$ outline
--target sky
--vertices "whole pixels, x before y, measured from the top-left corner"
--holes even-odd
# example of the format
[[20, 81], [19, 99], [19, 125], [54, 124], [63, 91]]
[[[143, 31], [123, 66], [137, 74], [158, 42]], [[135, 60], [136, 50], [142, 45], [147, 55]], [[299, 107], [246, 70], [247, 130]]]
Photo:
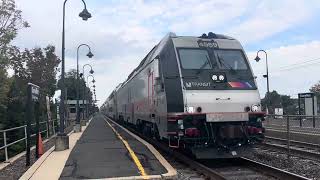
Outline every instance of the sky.
[[[279, 93], [296, 97], [298, 93], [308, 92], [311, 86], [320, 80], [320, 0], [208, 0], [86, 0], [88, 11], [92, 13], [92, 18], [87, 21], [83, 21], [77, 15], [84, 9], [81, 0], [69, 0], [66, 5], [66, 70], [76, 69], [76, 49], [79, 44], [86, 43], [90, 45], [95, 56], [91, 60], [85, 56], [88, 50], [83, 47], [80, 52], [80, 66], [89, 63], [94, 67], [98, 105], [102, 104], [117, 85], [125, 80], [130, 73], [140, 62], [149, 51], [169, 32], [173, 32], [178, 35], [199, 36], [203, 33], [213, 32], [234, 37], [241, 42], [247, 54], [254, 73], [257, 78], [258, 87], [262, 98], [266, 91], [266, 79], [261, 76], [266, 72], [265, 63], [265, 54], [260, 52], [261, 62], [254, 61], [257, 50], [264, 49], [268, 55], [270, 90], [275, 90]], [[14, 40], [14, 44], [22, 48], [44, 47], [49, 44], [56, 45], [57, 53], [61, 58], [62, 9], [64, 0], [16, 0], [18, 9], [22, 10], [23, 18], [28, 21], [31, 27], [20, 31], [18, 37]], [[84, 72], [88, 74], [89, 68]]]

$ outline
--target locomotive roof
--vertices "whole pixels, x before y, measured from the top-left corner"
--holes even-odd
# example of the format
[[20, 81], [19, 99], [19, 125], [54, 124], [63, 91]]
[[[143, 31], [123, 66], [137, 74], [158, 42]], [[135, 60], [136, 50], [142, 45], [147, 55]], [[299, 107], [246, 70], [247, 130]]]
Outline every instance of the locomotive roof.
[[[201, 40], [206, 41], [208, 42], [213, 41], [217, 43], [219, 48], [224, 49], [242, 49], [240, 42], [232, 37], [220, 34], [216, 34], [211, 32], [208, 33], [208, 35], [204, 34], [198, 37], [194, 36], [178, 36], [174, 33], [170, 32], [155, 46], [152, 49], [144, 58], [140, 63], [129, 75], [125, 82], [122, 83], [121, 87], [123, 86], [133, 77], [139, 72], [139, 70], [159, 55], [162, 50], [167, 43], [168, 41], [172, 40], [175, 47], [182, 47], [199, 48], [199, 44], [198, 41]], [[116, 91], [120, 88], [116, 88], [116, 90], [114, 91]]]

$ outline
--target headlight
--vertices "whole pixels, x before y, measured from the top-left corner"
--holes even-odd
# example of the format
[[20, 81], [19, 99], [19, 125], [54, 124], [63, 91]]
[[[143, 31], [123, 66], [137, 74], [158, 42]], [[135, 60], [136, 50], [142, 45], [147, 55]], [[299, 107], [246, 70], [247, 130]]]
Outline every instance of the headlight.
[[213, 75], [212, 78], [213, 82], [214, 81], [218, 80], [218, 76], [217, 75]]
[[251, 109], [253, 112], [257, 112], [259, 110], [259, 106], [257, 105], [253, 105], [252, 104]]

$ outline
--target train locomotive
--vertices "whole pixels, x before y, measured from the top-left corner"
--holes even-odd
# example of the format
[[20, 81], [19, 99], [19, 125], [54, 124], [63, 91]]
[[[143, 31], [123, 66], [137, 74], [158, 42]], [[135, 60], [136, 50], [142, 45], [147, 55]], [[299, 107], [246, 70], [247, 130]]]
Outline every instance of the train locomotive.
[[222, 158], [231, 158], [240, 156], [252, 148], [252, 144], [262, 142], [264, 135], [264, 129], [262, 125], [265, 115], [261, 110], [260, 95], [247, 57], [239, 41], [231, 37], [210, 32], [199, 37], [187, 36], [178, 36], [173, 33], [169, 33], [150, 51], [124, 82], [117, 87], [103, 104], [100, 109], [104, 114], [116, 120], [133, 126], [146, 135], [167, 143], [169, 147], [184, 149], [199, 159]]

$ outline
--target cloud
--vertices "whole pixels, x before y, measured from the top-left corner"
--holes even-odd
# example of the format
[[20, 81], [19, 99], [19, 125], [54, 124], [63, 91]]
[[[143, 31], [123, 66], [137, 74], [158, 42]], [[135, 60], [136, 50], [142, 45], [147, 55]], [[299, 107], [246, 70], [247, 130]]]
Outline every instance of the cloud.
[[257, 42], [273, 36], [278, 33], [283, 32], [289, 29], [302, 24], [309, 20], [311, 18], [319, 11], [320, 3], [319, 1], [308, 1], [308, 4], [304, 1], [296, 0], [283, 0], [276, 3], [273, 1], [262, 1], [254, 7], [251, 8], [247, 18], [230, 28], [227, 32], [229, 34], [240, 39], [245, 44], [253, 42]]
[[[230, 1], [220, 1], [204, 1], [200, 3], [195, 1], [192, 3], [185, 3], [181, 1], [181, 5], [177, 6], [178, 11], [167, 12], [166, 17], [173, 19], [173, 23], [169, 27], [171, 30], [183, 33], [188, 33], [191, 28], [200, 35], [204, 32], [214, 31], [218, 31], [226, 24], [227, 24], [234, 19], [243, 15], [245, 12], [248, 5], [248, 0]], [[179, 7], [188, 6], [185, 8], [179, 8]]]
[[[268, 54], [269, 74], [270, 87], [270, 91], [275, 90], [283, 94], [291, 95], [296, 97], [298, 93], [308, 92], [311, 86], [320, 80], [319, 78], [320, 58], [318, 51], [320, 48], [320, 41], [313, 41], [308, 43], [279, 47], [266, 50]], [[264, 53], [259, 54], [261, 61], [258, 63], [253, 60], [256, 56], [256, 52], [249, 52], [248, 55], [249, 61], [251, 64], [255, 75], [258, 76], [257, 81], [262, 97], [266, 91], [266, 79], [261, 76], [266, 73], [265, 57]]]
[[[86, 22], [82, 21], [78, 16], [83, 7], [80, 1], [68, 1], [66, 12], [66, 69], [75, 68], [76, 49], [79, 44], [86, 43], [90, 45], [95, 56], [92, 60], [86, 58], [87, 49], [80, 49], [80, 67], [90, 61], [96, 71], [95, 76], [97, 80], [97, 95], [100, 100], [105, 100], [118, 83], [124, 81], [129, 74], [139, 63], [142, 59], [161, 39], [167, 32], [173, 31], [180, 35], [187, 35], [198, 36], [205, 32], [211, 31], [234, 36], [242, 42], [245, 47], [252, 44], [257, 44], [262, 40], [269, 39], [280, 33], [289, 31], [313, 18], [319, 13], [320, 1], [316, 0], [311, 0], [307, 2], [298, 0], [268, 1], [260, 1], [240, 0], [236, 1], [216, 0], [209, 1], [193, 0], [184, 1], [178, 0], [148, 1], [140, 0], [109, 1], [91, 0], [86, 4], [93, 17]], [[16, 0], [24, 18], [31, 24], [31, 28], [23, 29], [14, 43], [22, 48], [31, 48], [35, 46], [45, 46], [50, 43], [57, 47], [57, 54], [61, 55], [62, 6], [64, 1], [42, 0]], [[303, 69], [278, 72], [279, 76], [273, 71], [280, 67], [306, 59], [315, 57], [318, 46], [318, 41], [295, 45], [291, 45], [284, 47], [273, 46], [274, 48], [268, 50], [271, 74], [270, 79], [271, 87], [287, 94], [288, 81], [284, 78], [294, 76], [298, 73], [306, 73]], [[299, 75], [298, 80], [294, 80], [290, 85], [298, 85], [297, 91], [306, 91], [317, 78], [313, 76], [303, 82]], [[264, 66], [262, 62], [252, 64], [257, 75], [264, 72]], [[264, 94], [265, 86], [265, 80], [258, 77], [259, 86]], [[254, 58], [254, 52], [249, 52], [249, 57]], [[292, 39], [298, 37], [287, 37]]]

